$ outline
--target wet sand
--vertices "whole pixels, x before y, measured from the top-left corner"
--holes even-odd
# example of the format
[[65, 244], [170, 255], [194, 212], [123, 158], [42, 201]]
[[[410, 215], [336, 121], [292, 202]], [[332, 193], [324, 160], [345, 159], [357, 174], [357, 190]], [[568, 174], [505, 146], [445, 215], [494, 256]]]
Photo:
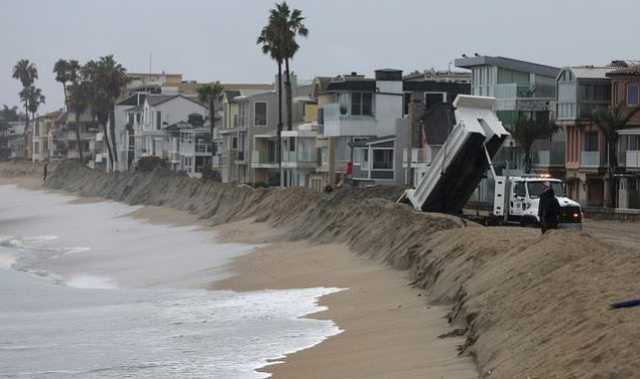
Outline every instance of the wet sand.
[[[406, 274], [355, 254], [344, 244], [313, 245], [304, 241], [286, 242], [287, 231], [273, 228], [265, 223], [256, 223], [249, 219], [212, 228], [217, 238], [229, 242], [249, 243], [262, 245], [254, 253], [239, 257], [228, 268], [236, 275], [222, 281], [211, 283], [210, 288], [240, 291], [321, 287], [334, 287], [345, 288], [342, 292], [322, 297], [319, 302], [329, 310], [307, 316], [311, 318], [333, 320], [343, 332], [311, 348], [288, 355], [283, 363], [271, 365], [261, 369], [278, 378], [477, 378], [479, 374], [470, 356], [458, 356], [456, 347], [464, 342], [464, 338], [437, 338], [453, 329], [446, 321], [448, 307], [430, 306], [422, 291], [410, 287]], [[186, 212], [160, 207], [143, 207], [128, 216], [156, 224], [167, 224], [179, 226], [194, 225], [209, 229], [205, 222]], [[15, 184], [34, 190], [43, 189], [41, 178], [27, 177], [0, 179], [0, 184]], [[78, 203], [108, 201], [100, 198], [90, 197], [73, 200]]]
[[475, 365], [469, 356], [458, 357], [456, 347], [464, 342], [463, 338], [437, 338], [452, 330], [446, 319], [447, 307], [429, 306], [423, 292], [409, 287], [409, 280], [405, 273], [388, 268], [379, 263], [354, 255], [344, 244], [312, 245], [304, 241], [292, 242], [277, 242], [279, 232], [264, 224], [246, 220], [216, 227], [220, 237], [240, 242], [254, 243], [269, 242], [273, 235], [277, 241], [258, 249], [255, 253], [237, 258], [231, 268], [237, 275], [212, 285], [211, 289], [230, 289], [238, 291], [326, 286], [344, 288], [348, 290], [320, 298], [320, 304], [328, 307], [327, 311], [308, 316], [313, 318], [333, 320], [344, 332], [312, 348], [289, 355], [284, 363], [266, 367], [263, 371], [271, 373], [276, 378], [478, 378]]

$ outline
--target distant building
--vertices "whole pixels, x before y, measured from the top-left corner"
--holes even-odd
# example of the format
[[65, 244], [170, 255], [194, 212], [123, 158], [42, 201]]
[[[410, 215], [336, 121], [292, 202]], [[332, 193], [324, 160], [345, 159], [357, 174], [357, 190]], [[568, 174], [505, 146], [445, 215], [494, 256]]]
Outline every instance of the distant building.
[[[640, 209], [640, 113], [636, 113], [630, 121], [630, 127], [619, 131], [618, 164], [622, 169], [618, 177], [618, 208], [627, 209]], [[640, 65], [634, 64], [627, 67], [622, 67], [607, 73], [607, 77], [611, 79], [612, 87], [611, 106], [623, 104], [625, 112], [640, 105]]]
[[588, 206], [603, 206], [605, 199], [605, 176], [607, 164], [606, 145], [605, 137], [592, 120], [593, 114], [598, 111], [608, 109], [611, 103], [611, 84], [607, 74], [617, 68], [612, 66], [580, 66], [563, 68], [557, 78], [557, 87], [558, 91], [556, 119], [558, 124], [563, 128], [567, 140], [561, 156], [559, 149], [552, 150], [550, 156], [551, 161], [564, 160], [566, 168], [567, 191], [569, 196]]
[[[523, 116], [535, 118], [549, 118], [555, 107], [556, 89], [556, 80], [561, 68], [509, 58], [497, 56], [476, 56], [456, 59], [455, 66], [471, 70], [471, 94], [477, 96], [489, 96], [497, 98], [496, 111], [500, 120], [508, 130], [513, 128], [519, 117]], [[508, 139], [505, 143], [502, 150], [494, 160], [499, 173], [505, 168], [515, 170], [522, 170], [523, 166], [521, 154], [517, 145], [513, 139]], [[560, 135], [553, 137], [559, 142], [564, 143], [564, 136]], [[538, 168], [545, 169], [540, 164]]]

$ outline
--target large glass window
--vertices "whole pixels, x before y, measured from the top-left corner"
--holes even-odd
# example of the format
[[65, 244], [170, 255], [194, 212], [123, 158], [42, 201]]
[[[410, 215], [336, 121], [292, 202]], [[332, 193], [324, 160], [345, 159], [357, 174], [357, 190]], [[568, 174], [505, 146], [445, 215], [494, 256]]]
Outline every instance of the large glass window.
[[369, 92], [355, 92], [351, 94], [351, 115], [373, 115], [373, 94]]
[[593, 131], [595, 132], [586, 132], [584, 135], [584, 151], [598, 151], [598, 132]]
[[255, 114], [255, 126], [266, 126], [267, 124], [267, 104], [264, 102], [258, 102], [254, 104]]
[[393, 169], [393, 150], [389, 149], [382, 150], [380, 149], [373, 149], [373, 169]]
[[631, 106], [635, 106], [639, 105], [639, 88], [638, 84], [630, 84], [627, 88], [627, 105]]

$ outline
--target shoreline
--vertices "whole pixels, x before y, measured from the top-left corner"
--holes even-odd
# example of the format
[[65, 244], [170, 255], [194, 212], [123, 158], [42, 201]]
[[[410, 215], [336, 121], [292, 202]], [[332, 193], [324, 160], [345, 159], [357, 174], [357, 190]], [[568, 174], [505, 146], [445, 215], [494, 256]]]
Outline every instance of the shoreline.
[[457, 346], [464, 344], [464, 337], [438, 338], [452, 330], [446, 318], [450, 307], [428, 305], [425, 291], [410, 287], [407, 273], [392, 269], [379, 262], [357, 255], [344, 244], [313, 244], [306, 241], [286, 241], [264, 237], [283, 233], [263, 223], [256, 223], [249, 219], [214, 227], [225, 242], [233, 235], [234, 242], [271, 244], [257, 248], [255, 252], [234, 259], [231, 268], [237, 275], [213, 283], [209, 289], [243, 291], [319, 287], [346, 288], [342, 291], [320, 297], [319, 304], [328, 310], [304, 316], [311, 319], [331, 320], [344, 332], [330, 337], [313, 347], [289, 354], [279, 363], [266, 366], [259, 370], [270, 374], [275, 378], [295, 378], [300, 377], [323, 378], [345, 377], [354, 378], [423, 378], [427, 377], [460, 379], [480, 377], [475, 364], [469, 355], [457, 356]]
[[[252, 219], [284, 233], [282, 241], [310, 241], [315, 247], [341, 243], [367, 262], [382, 264], [404, 274], [403, 288], [410, 286], [424, 290], [429, 302], [448, 305], [447, 321], [457, 328], [451, 334], [466, 338], [457, 351], [474, 361], [482, 377], [509, 379], [517, 377], [632, 377], [640, 368], [634, 353], [640, 350], [640, 330], [637, 326], [637, 309], [611, 311], [608, 304], [638, 297], [635, 281], [640, 270], [640, 249], [624, 247], [633, 241], [626, 231], [611, 233], [615, 228], [594, 222], [585, 232], [558, 230], [542, 235], [536, 229], [505, 227], [485, 227], [450, 215], [417, 212], [405, 205], [396, 203], [399, 187], [342, 188], [329, 194], [312, 192], [298, 187], [257, 189], [229, 184], [192, 179], [166, 170], [156, 170], [150, 173], [127, 173], [109, 174], [84, 167], [72, 162], [62, 162], [47, 181], [46, 188], [84, 196], [98, 196], [131, 205], [159, 206], [189, 212], [211, 226]], [[332, 257], [328, 252], [308, 256], [309, 263], [294, 268], [293, 263], [285, 259], [273, 266], [284, 274], [299, 273], [312, 277], [307, 269], [322, 267], [320, 258]], [[335, 349], [316, 359], [338, 366]], [[403, 351], [397, 351], [369, 362], [403, 359]], [[386, 329], [378, 327], [363, 331], [372, 338]], [[293, 253], [292, 245], [281, 245], [280, 257]], [[593, 235], [607, 237], [615, 246]], [[389, 340], [383, 340], [377, 346], [387, 347]], [[318, 346], [329, 346], [337, 337]], [[234, 238], [240, 239], [243, 234], [236, 231]], [[346, 305], [358, 309], [356, 302]], [[396, 322], [386, 328], [397, 328]], [[284, 367], [293, 366], [292, 359]], [[362, 262], [355, 266], [363, 270]]]
[[[256, 291], [272, 289], [341, 288], [345, 290], [316, 298], [317, 303], [328, 310], [302, 316], [309, 319], [330, 320], [343, 332], [328, 337], [318, 344], [286, 355], [255, 371], [271, 374], [275, 378], [319, 377], [348, 377], [352, 378], [397, 377], [408, 378], [443, 377], [457, 379], [478, 378], [477, 367], [469, 356], [457, 357], [456, 346], [464, 343], [464, 337], [438, 339], [439, 335], [445, 334], [451, 330], [446, 318], [449, 307], [426, 305], [425, 291], [411, 288], [407, 274], [370, 259], [359, 256], [344, 244], [313, 244], [306, 241], [286, 241], [287, 230], [250, 219], [213, 226], [186, 211], [154, 206], [144, 206], [123, 217], [131, 217], [148, 223], [176, 226], [195, 226], [202, 230], [214, 232], [216, 240], [227, 243], [244, 243], [258, 245], [254, 252], [233, 259], [232, 263], [221, 267], [230, 270], [232, 277], [212, 282], [208, 290]], [[1, 178], [0, 184], [13, 184], [29, 190], [49, 191], [38, 178], [29, 177]], [[106, 198], [79, 196], [71, 204], [112, 201]], [[296, 271], [302, 271], [300, 275], [290, 275]]]

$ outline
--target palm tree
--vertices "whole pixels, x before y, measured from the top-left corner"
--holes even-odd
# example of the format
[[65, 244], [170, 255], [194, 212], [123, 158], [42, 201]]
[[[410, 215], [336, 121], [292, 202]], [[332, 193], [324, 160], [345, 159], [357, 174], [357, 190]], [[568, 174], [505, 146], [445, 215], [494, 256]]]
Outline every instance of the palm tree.
[[59, 59], [54, 65], [53, 72], [55, 75], [55, 80], [62, 84], [65, 100], [65, 105], [68, 106], [68, 85], [71, 83], [76, 83], [79, 77], [80, 67], [78, 60], [69, 60]]
[[262, 46], [261, 47], [263, 54], [268, 55], [277, 63], [278, 99], [278, 114], [277, 137], [277, 158], [280, 177], [280, 185], [283, 186], [282, 161], [281, 136], [283, 124], [282, 121], [282, 66], [284, 58], [282, 51], [282, 44], [275, 31], [275, 27], [271, 22], [263, 28], [257, 40], [257, 44]]
[[114, 60], [113, 55], [100, 57], [97, 61], [89, 61], [82, 67], [81, 72], [82, 80], [87, 82], [91, 108], [94, 115], [102, 126], [110, 161], [113, 167], [118, 160], [117, 155], [117, 148], [114, 121], [114, 109], [116, 100], [119, 98], [128, 81], [125, 68]]
[[521, 114], [516, 122], [512, 132], [512, 136], [517, 143], [524, 151], [524, 156], [525, 172], [530, 174], [532, 167], [532, 156], [531, 152], [533, 144], [537, 140], [551, 138], [554, 133], [560, 128], [547, 117], [539, 117], [537, 120], [532, 117]]
[[595, 124], [605, 137], [607, 148], [608, 160], [609, 194], [609, 206], [614, 209], [616, 204], [614, 193], [616, 193], [616, 184], [614, 176], [618, 169], [617, 154], [617, 149], [619, 134], [619, 130], [626, 128], [636, 113], [640, 112], [640, 107], [635, 107], [627, 110], [626, 103], [622, 102], [610, 109], [597, 111], [593, 114], [592, 119]]
[[68, 88], [69, 95], [68, 98], [68, 103], [69, 111], [73, 112], [75, 119], [75, 128], [76, 140], [80, 161], [84, 164], [84, 157], [81, 136], [82, 115], [87, 111], [91, 104], [92, 93], [91, 92], [91, 86], [89, 82], [76, 80]]
[[[35, 64], [26, 59], [20, 59], [16, 64], [13, 69], [12, 77], [20, 81], [23, 87], [22, 91], [26, 91], [26, 88], [31, 87], [37, 78], [38, 80], [38, 73]], [[23, 98], [22, 93], [20, 96], [24, 106], [26, 118], [25, 119], [25, 146], [27, 146], [27, 138], [29, 127], [29, 121], [28, 98]]]
[[[59, 59], [54, 65], [53, 71], [56, 81], [62, 84], [66, 106], [68, 111], [73, 112], [76, 118], [75, 129], [76, 141], [81, 162], [84, 162], [81, 140], [80, 130], [81, 126], [80, 117], [85, 112], [87, 105], [85, 96], [87, 95], [86, 91], [80, 92], [80, 83], [78, 82], [80, 78], [80, 66], [78, 60], [69, 60]], [[70, 92], [73, 92], [73, 102], [70, 101], [71, 97]]]
[[214, 138], [215, 116], [215, 103], [223, 93], [224, 88], [218, 80], [214, 83], [208, 84], [198, 87], [198, 96], [200, 101], [205, 104], [208, 104], [209, 111], [210, 129], [210, 141], [212, 162], [213, 164], [213, 158], [215, 154]]
[[285, 66], [286, 81], [287, 111], [287, 129], [292, 131], [292, 90], [290, 66], [290, 62], [300, 48], [296, 40], [296, 36], [307, 37], [309, 32], [303, 22], [305, 19], [302, 15], [302, 11], [298, 9], [291, 10], [285, 1], [280, 4], [276, 4], [276, 8], [271, 11], [270, 21], [277, 25], [276, 29], [281, 35], [283, 46], [283, 54]]

